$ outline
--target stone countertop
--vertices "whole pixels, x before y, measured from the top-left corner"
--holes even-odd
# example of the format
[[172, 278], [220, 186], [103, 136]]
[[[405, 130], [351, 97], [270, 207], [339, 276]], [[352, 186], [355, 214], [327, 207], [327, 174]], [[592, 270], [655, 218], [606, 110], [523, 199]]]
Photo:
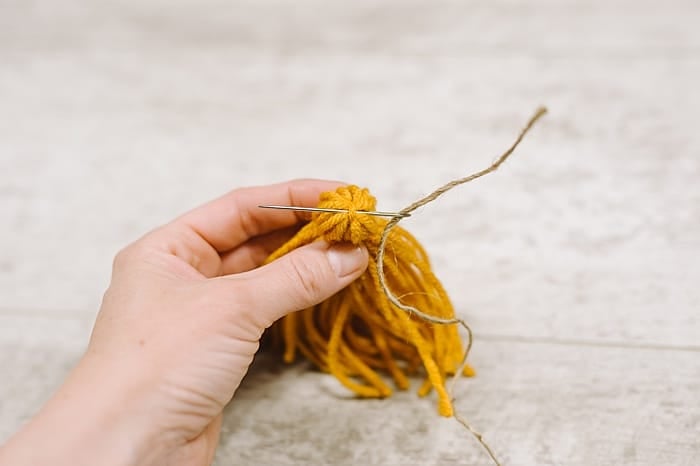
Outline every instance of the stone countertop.
[[[213, 0], [60, 2], [5, 0], [0, 7], [0, 281], [0, 442], [18, 428], [50, 395], [83, 350], [117, 250], [156, 225], [234, 187], [305, 177], [341, 179], [371, 188], [382, 210], [399, 209], [446, 181], [484, 167], [507, 147], [536, 106], [546, 103], [550, 111], [500, 172], [455, 190], [403, 222], [424, 244], [459, 313], [471, 323], [476, 337], [472, 360], [479, 374], [458, 386], [458, 407], [508, 465], [695, 464], [700, 454], [700, 138], [697, 121], [700, 110], [700, 4], [694, 0], [590, 2], [586, 0], [474, 1], [363, 0], [350, 2], [273, 0], [218, 2]], [[245, 464], [488, 465], [488, 458], [456, 422], [437, 417], [433, 399], [420, 400], [412, 390], [383, 401], [354, 400], [332, 379], [301, 364], [285, 367], [264, 354], [253, 368], [227, 412], [216, 465]]]

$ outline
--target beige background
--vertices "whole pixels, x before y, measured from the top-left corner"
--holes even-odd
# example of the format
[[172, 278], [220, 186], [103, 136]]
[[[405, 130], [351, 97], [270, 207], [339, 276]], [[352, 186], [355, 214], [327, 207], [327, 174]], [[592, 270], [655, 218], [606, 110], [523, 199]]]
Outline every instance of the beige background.
[[[0, 1], [0, 441], [8, 437], [45, 401], [83, 350], [117, 249], [184, 210], [235, 187], [302, 177], [338, 178], [371, 188], [383, 210], [399, 209], [443, 182], [485, 166], [506, 147], [538, 104], [548, 104], [551, 112], [502, 171], [449, 194], [404, 223], [423, 241], [458, 309], [477, 332], [472, 360], [480, 375], [458, 386], [459, 409], [481, 430], [506, 465], [697, 464], [700, 450], [700, 141], [697, 124], [700, 107], [700, 5], [696, 0], [362, 1], [296, 0]], [[355, 401], [331, 379], [302, 366], [282, 367], [272, 358], [261, 359], [229, 408], [216, 464], [290, 464], [487, 465], [487, 457], [454, 421], [438, 418], [433, 400], [419, 400], [412, 391], [384, 401]]]

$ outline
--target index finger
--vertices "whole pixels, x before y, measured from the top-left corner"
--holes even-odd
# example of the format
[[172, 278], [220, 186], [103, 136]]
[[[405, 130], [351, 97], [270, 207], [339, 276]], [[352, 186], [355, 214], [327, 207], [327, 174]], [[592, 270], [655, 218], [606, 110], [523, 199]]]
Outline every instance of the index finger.
[[176, 219], [173, 223], [190, 228], [220, 253], [227, 251], [254, 237], [299, 223], [304, 215], [294, 211], [262, 209], [257, 206], [267, 204], [314, 207], [318, 204], [321, 192], [334, 190], [344, 184], [336, 181], [309, 179], [299, 179], [282, 183], [265, 186], [247, 187], [234, 190], [223, 196], [197, 208]]

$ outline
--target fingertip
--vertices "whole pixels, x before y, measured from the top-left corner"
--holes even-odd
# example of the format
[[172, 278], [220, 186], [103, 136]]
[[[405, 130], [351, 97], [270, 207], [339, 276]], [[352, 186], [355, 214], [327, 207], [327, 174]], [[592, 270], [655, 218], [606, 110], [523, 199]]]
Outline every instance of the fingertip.
[[358, 246], [347, 243], [338, 243], [330, 246], [326, 251], [327, 257], [330, 265], [337, 277], [341, 279], [350, 278], [355, 278], [361, 274], [366, 268], [368, 264], [368, 250], [363, 246]]

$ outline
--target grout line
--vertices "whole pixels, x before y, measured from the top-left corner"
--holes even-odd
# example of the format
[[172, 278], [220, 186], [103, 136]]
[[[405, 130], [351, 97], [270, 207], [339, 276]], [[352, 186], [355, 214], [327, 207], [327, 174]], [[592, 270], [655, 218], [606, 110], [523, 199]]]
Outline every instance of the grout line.
[[[487, 333], [475, 333], [475, 340], [479, 340], [499, 342], [510, 342], [544, 344], [566, 346], [578, 346], [608, 348], [635, 349], [693, 352], [700, 352], [700, 345], [679, 345], [645, 342], [592, 340], [561, 338], [542, 336], [527, 336]], [[0, 308], [0, 317], [16, 317], [39, 318], [63, 320], [78, 320], [83, 321], [92, 320], [96, 317], [97, 311], [85, 311], [61, 309], [12, 309]]]
[[[685, 47], [658, 47], [645, 54], [635, 50], [596, 48], [591, 50], [580, 47], [574, 47], [568, 50], [564, 49], [541, 50], [533, 52], [528, 58], [529, 60], [552, 61], [587, 61], [593, 59], [602, 62], [608, 61], [625, 62], [657, 61], [670, 62], [697, 62], [700, 47], [695, 46]], [[398, 51], [394, 53], [372, 52], [365, 54], [351, 49], [343, 53], [327, 53], [321, 52], [310, 54], [299, 54], [300, 58], [312, 59], [330, 56], [345, 58], [360, 56], [369, 59], [379, 59], [390, 58], [396, 60], [410, 59], [459, 60], [465, 60], [463, 55], [448, 52], [434, 53], [415, 51]], [[498, 58], [508, 60], [522, 60], [522, 51], [518, 48], [505, 49], [489, 46], [473, 46], [467, 57], [472, 60], [480, 60]], [[276, 58], [276, 53], [272, 52], [268, 57]]]
[[679, 345], [644, 342], [637, 343], [622, 341], [588, 340], [535, 336], [523, 336], [496, 334], [475, 334], [475, 340], [513, 342], [543, 344], [569, 346], [579, 346], [630, 349], [638, 349], [691, 352], [700, 352], [700, 346], [696, 345]]

